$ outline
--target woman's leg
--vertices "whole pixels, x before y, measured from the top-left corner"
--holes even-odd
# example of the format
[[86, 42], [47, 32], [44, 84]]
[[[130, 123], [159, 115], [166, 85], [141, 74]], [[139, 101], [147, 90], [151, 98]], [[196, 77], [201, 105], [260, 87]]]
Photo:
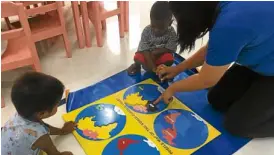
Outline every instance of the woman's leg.
[[274, 137], [274, 76], [271, 77], [261, 76], [259, 78], [253, 81], [251, 85], [241, 98], [240, 98], [235, 102], [231, 106], [226, 114], [225, 119], [225, 128], [230, 132], [235, 135], [246, 137], [255, 138]]
[[215, 109], [222, 112], [226, 112], [228, 110], [232, 103], [236, 102], [235, 101], [240, 99], [249, 88], [253, 80], [257, 78], [258, 74], [245, 67], [235, 64], [233, 66], [228, 69], [228, 70], [216, 85], [209, 90], [208, 95], [208, 100], [209, 102], [213, 107]]

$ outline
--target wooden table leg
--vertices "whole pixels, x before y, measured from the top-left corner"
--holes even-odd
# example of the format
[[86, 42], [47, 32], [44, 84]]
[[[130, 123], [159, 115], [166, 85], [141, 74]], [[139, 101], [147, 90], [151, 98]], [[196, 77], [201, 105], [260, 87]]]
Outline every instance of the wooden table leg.
[[82, 18], [83, 18], [82, 20], [84, 29], [85, 37], [86, 45], [87, 47], [91, 47], [91, 37], [89, 24], [89, 20], [87, 6], [87, 2], [83, 1], [80, 2], [80, 3]]
[[75, 25], [75, 29], [77, 36], [77, 37], [79, 48], [82, 48], [80, 49], [84, 48], [85, 44], [84, 36], [83, 31], [83, 30], [80, 18], [80, 14], [78, 5], [78, 1], [72, 1], [71, 4], [72, 9], [73, 13], [73, 16]]

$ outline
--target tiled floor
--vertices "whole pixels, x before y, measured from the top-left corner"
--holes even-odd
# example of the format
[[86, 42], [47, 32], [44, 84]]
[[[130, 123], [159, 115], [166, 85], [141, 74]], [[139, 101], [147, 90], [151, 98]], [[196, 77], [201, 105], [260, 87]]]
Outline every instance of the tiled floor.
[[[107, 29], [104, 47], [100, 48], [96, 47], [96, 43], [94, 31], [92, 31], [93, 40], [92, 47], [90, 48], [79, 49], [76, 39], [76, 35], [74, 31], [74, 25], [72, 16], [72, 12], [70, 6], [70, 2], [65, 8], [65, 16], [73, 53], [71, 59], [66, 58], [63, 43], [60, 38], [51, 46], [47, 46], [45, 42], [42, 42], [37, 45], [43, 72], [54, 76], [60, 79], [71, 91], [79, 89], [98, 82], [120, 71], [125, 69], [133, 62], [132, 57], [137, 48], [142, 29], [149, 23], [149, 14], [150, 8], [153, 2], [130, 2], [130, 33], [123, 39], [119, 39], [119, 35], [117, 18], [114, 17], [107, 20]], [[15, 110], [10, 101], [10, 92], [13, 81], [20, 75], [31, 68], [22, 68], [13, 71], [3, 72], [1, 76], [1, 95], [5, 98], [6, 106], [5, 108], [1, 110], [1, 125], [3, 125], [10, 116], [14, 114]], [[268, 139], [254, 140], [236, 153], [236, 155], [274, 155], [274, 139]], [[59, 137], [53, 137], [55, 143], [60, 150], [69, 150], [78, 155], [84, 155], [83, 151], [73, 136], [72, 134], [67, 136]], [[46, 120], [53, 125], [62, 126], [63, 121], [61, 116], [65, 113], [65, 106], [61, 106], [55, 116]], [[204, 37], [205, 38], [197, 41], [194, 51], [206, 43], [208, 38]], [[114, 2], [108, 2], [104, 5], [108, 8], [116, 7]], [[184, 54], [183, 57], [188, 57], [190, 54]]]

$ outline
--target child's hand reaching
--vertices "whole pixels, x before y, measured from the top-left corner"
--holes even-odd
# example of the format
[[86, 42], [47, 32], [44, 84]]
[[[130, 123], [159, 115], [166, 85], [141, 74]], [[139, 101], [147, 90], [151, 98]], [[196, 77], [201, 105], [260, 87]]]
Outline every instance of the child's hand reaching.
[[61, 131], [62, 129], [62, 135], [65, 135], [71, 133], [76, 129], [74, 128], [78, 125], [74, 122], [72, 121], [68, 122], [66, 122], [62, 128]]

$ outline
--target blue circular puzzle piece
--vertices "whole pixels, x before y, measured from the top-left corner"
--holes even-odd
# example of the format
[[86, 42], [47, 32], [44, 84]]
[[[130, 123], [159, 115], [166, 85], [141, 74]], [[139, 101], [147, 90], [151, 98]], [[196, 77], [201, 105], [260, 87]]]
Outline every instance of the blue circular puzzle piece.
[[[124, 94], [123, 99], [125, 100], [127, 96], [135, 93], [139, 93], [139, 94], [142, 98], [142, 100], [153, 101], [157, 99], [161, 96], [161, 92], [158, 90], [158, 86], [151, 84], [138, 84], [133, 86], [132, 86], [128, 88]], [[134, 109], [134, 107], [125, 103], [127, 106], [127, 107], [136, 112], [146, 114], [152, 114], [157, 113], [167, 108], [168, 105], [166, 104], [162, 101], [161, 101], [156, 105], [155, 110], [151, 110], [153, 111], [146, 109], [149, 111], [145, 112], [139, 111]], [[147, 105], [144, 107], [147, 108]]]
[[160, 155], [160, 153], [153, 142], [142, 136], [138, 135], [129, 134], [127, 135], [120, 136], [114, 139], [110, 142], [107, 145], [104, 149], [102, 155], [146, 155]]
[[163, 112], [159, 114], [155, 120], [154, 125], [154, 129], [156, 134], [162, 141], [171, 146], [176, 148], [183, 149], [192, 149], [198, 147], [204, 143], [207, 140], [208, 136], [208, 128], [207, 126], [201, 118], [195, 114], [189, 111], [180, 109], [171, 109]]
[[[94, 126], [87, 130], [83, 131], [78, 128], [76, 130], [78, 134], [87, 139], [97, 141], [102, 140], [106, 140], [104, 139], [100, 139], [100, 134], [99, 130], [105, 130], [102, 132], [106, 132], [107, 126], [112, 124], [117, 123], [116, 127], [114, 127], [110, 129], [108, 127], [110, 138], [120, 133], [123, 129], [126, 123], [126, 117], [123, 111], [118, 107], [114, 105], [110, 104], [105, 104], [101, 103], [103, 104], [97, 104], [87, 107], [81, 111], [78, 115], [75, 120], [76, 123], [79, 123], [79, 120], [86, 118], [93, 122]], [[97, 129], [95, 131], [94, 127], [95, 128]], [[101, 129], [98, 128], [101, 127]]]

